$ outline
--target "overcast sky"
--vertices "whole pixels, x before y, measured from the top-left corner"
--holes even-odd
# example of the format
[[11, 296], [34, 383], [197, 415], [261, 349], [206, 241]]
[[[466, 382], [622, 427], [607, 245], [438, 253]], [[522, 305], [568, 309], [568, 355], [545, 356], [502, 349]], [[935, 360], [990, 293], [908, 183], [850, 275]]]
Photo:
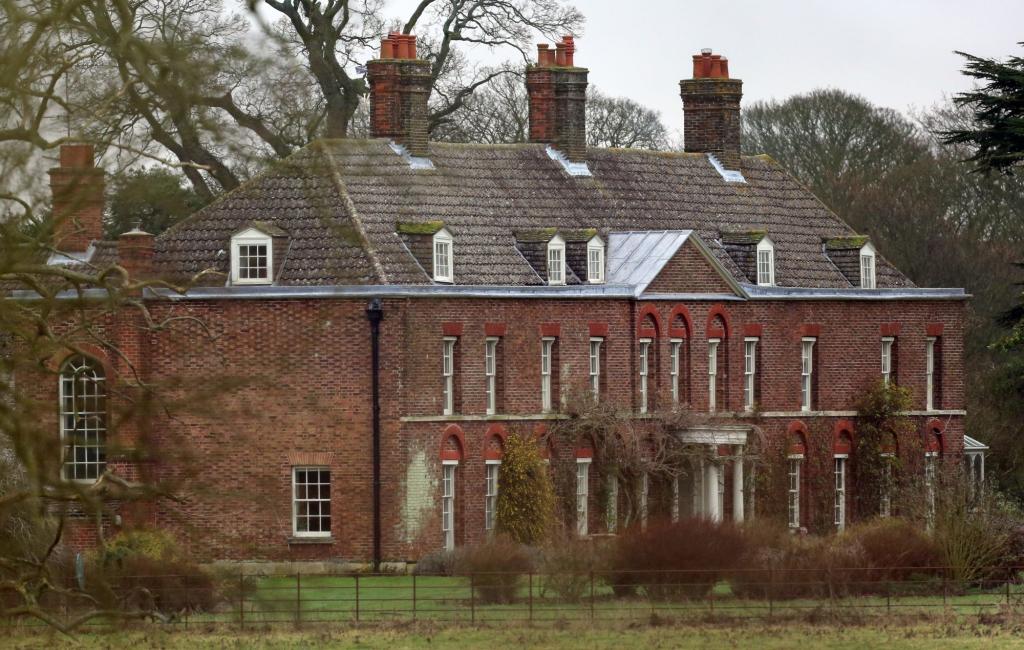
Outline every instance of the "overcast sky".
[[[744, 80], [744, 102], [785, 97], [819, 87], [837, 87], [863, 95], [875, 103], [904, 111], [929, 107], [943, 97], [969, 87], [969, 80], [960, 74], [963, 59], [952, 52], [957, 49], [984, 56], [1024, 55], [1017, 42], [1024, 41], [1024, 0], [576, 0], [575, 5], [588, 17], [583, 35], [577, 42], [577, 64], [590, 68], [590, 80], [607, 93], [627, 96], [660, 111], [667, 125], [675, 129], [682, 120], [677, 80], [691, 75], [690, 56], [707, 46], [729, 58], [731, 75]], [[389, 0], [389, 13], [405, 17], [416, 0]]]

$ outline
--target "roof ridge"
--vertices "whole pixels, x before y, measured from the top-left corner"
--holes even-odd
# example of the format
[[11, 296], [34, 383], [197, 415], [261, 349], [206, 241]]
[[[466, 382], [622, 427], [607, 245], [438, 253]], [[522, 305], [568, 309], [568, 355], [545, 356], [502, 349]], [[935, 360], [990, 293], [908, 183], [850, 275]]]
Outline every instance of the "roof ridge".
[[381, 283], [387, 284], [387, 276], [377, 253], [370, 241], [355, 205], [349, 195], [333, 156], [323, 141], [317, 141], [312, 145], [318, 148], [326, 159], [330, 172], [331, 178], [342, 201], [345, 212], [353, 224], [365, 251], [370, 260]]

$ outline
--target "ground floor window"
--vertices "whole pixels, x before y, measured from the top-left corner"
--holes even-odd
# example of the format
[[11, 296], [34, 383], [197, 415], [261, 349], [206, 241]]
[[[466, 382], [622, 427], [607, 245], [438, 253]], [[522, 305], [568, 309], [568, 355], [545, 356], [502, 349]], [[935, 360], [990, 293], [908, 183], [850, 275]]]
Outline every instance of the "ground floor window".
[[457, 462], [446, 461], [442, 467], [442, 530], [445, 550], [451, 550], [455, 549], [455, 486]]
[[800, 495], [801, 473], [803, 456], [790, 456], [788, 460], [789, 464], [788, 469], [788, 524], [791, 529], [795, 529], [800, 528], [801, 524], [800, 513]]
[[331, 493], [330, 470], [322, 467], [294, 467], [293, 472], [293, 535], [306, 537], [327, 536], [331, 535]]
[[498, 495], [498, 482], [500, 467], [500, 461], [487, 461], [485, 468], [485, 530], [491, 531], [495, 528], [497, 497]]
[[847, 456], [836, 455], [834, 459], [834, 468], [835, 488], [834, 495], [835, 499], [834, 506], [834, 523], [838, 530], [842, 531], [845, 527], [846, 513], [846, 470]]
[[579, 536], [584, 536], [588, 535], [588, 523], [589, 477], [590, 459], [577, 459], [576, 493], [577, 497], [577, 532]]

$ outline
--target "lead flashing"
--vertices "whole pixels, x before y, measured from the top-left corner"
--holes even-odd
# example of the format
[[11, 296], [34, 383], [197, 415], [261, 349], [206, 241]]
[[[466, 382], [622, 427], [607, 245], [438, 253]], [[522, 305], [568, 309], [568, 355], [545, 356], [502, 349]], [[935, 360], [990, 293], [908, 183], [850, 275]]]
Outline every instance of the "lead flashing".
[[412, 170], [433, 170], [435, 167], [431, 160], [425, 157], [412, 156], [405, 146], [390, 141], [389, 146], [394, 152], [402, 157], [409, 165]]
[[715, 155], [708, 153], [707, 157], [713, 166], [727, 183], [747, 183], [741, 171], [736, 170], [727, 170], [717, 158]]
[[592, 174], [586, 162], [573, 162], [567, 159], [561, 152], [549, 145], [546, 148], [547, 155], [553, 160], [561, 164], [564, 169], [570, 176], [579, 177], [590, 177]]

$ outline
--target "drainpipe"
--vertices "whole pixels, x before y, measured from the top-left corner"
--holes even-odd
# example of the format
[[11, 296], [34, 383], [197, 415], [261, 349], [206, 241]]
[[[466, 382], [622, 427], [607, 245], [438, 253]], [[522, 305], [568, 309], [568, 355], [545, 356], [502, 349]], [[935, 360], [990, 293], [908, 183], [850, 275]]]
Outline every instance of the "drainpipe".
[[380, 395], [379, 384], [380, 362], [380, 323], [383, 318], [381, 298], [373, 298], [365, 309], [370, 324], [371, 336], [371, 369], [372, 391], [372, 478], [373, 500], [373, 566], [375, 572], [379, 572], [382, 558], [381, 507], [381, 455], [380, 432]]

